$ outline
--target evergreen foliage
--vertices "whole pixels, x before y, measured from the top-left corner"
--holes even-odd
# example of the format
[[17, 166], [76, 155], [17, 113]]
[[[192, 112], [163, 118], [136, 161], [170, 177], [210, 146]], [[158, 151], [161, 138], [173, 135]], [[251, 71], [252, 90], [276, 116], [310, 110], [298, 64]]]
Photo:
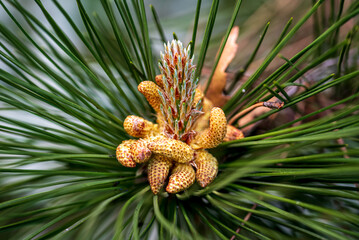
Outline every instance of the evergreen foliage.
[[[0, 235], [2, 239], [169, 239], [228, 239], [234, 236], [238, 239], [359, 239], [359, 117], [358, 21], [359, 1], [319, 1], [310, 6], [303, 5], [299, 10], [301, 18], [289, 19], [280, 35], [271, 36], [271, 27], [263, 21], [256, 24], [265, 26], [261, 36], [254, 39], [245, 60], [239, 58], [232, 63], [235, 73], [227, 93], [233, 94], [223, 109], [229, 117], [257, 102], [277, 97], [285, 103], [283, 109], [274, 109], [254, 118], [243, 127], [253, 126], [245, 138], [224, 143], [210, 152], [220, 161], [218, 177], [207, 188], [201, 188], [197, 183], [182, 193], [153, 195], [148, 184], [146, 174], [142, 168], [127, 168], [120, 166], [115, 157], [116, 146], [129, 137], [122, 126], [125, 117], [132, 114], [154, 121], [154, 115], [147, 101], [137, 90], [137, 85], [144, 80], [153, 80], [158, 72], [159, 48], [173, 30], [164, 28], [182, 19], [192, 22], [190, 37], [179, 38], [186, 46], [192, 40], [191, 47], [201, 84], [205, 85], [207, 78], [211, 79], [216, 66], [225, 43], [233, 26], [250, 17], [261, 4], [271, 4], [275, 1], [258, 2], [256, 6], [246, 5], [239, 0], [224, 4], [218, 0], [190, 2], [186, 12], [166, 17], [166, 25], [161, 19], [161, 4], [154, 2], [152, 7], [143, 0], [101, 0], [96, 7], [96, 13], [92, 14], [86, 1], [77, 0], [77, 9], [67, 9], [58, 0], [48, 1], [34, 0], [35, 6], [15, 0], [0, 1], [3, 17], [0, 26], [0, 206]], [[270, 65], [279, 59], [284, 48], [293, 43], [309, 20], [313, 22], [314, 38], [288, 59], [283, 56], [281, 64], [273, 69]], [[286, 89], [291, 86], [301, 88], [298, 94], [287, 94]], [[316, 82], [308, 86], [301, 80], [314, 77]], [[308, 104], [310, 111], [301, 110], [298, 104]], [[327, 105], [319, 107], [318, 101], [325, 101]], [[259, 50], [264, 57], [258, 64]], [[74, 19], [72, 12], [76, 12], [80, 19]], [[297, 117], [284, 119], [290, 113]], [[54, 10], [62, 17], [54, 18]], [[255, 66], [254, 72], [249, 73], [250, 66]], [[177, 10], [184, 5], [179, 0]], [[177, 30], [187, 29], [182, 24]], [[244, 28], [243, 36], [251, 27]], [[246, 72], [250, 77], [243, 81]], [[313, 77], [317, 69], [322, 70]], [[266, 41], [274, 43], [265, 46]]]

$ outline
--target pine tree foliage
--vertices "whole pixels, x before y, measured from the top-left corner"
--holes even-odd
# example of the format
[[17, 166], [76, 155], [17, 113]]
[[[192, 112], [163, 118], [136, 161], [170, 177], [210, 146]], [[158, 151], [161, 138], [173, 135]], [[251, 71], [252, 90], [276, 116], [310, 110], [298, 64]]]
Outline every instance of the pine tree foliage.
[[[359, 144], [358, 25], [359, 3], [355, 1], [319, 1], [310, 6], [304, 4], [297, 9], [299, 17], [285, 20], [289, 22], [281, 27], [281, 34], [271, 35], [271, 26], [253, 13], [262, 4], [273, 4], [279, 1], [259, 2], [252, 6], [238, 1], [223, 3], [218, 0], [189, 2], [184, 13], [180, 0], [171, 6], [178, 14], [161, 19], [161, 4], [154, 2], [153, 6], [142, 0], [102, 0], [97, 2], [94, 14], [86, 1], [76, 0], [77, 9], [68, 9], [58, 0], [49, 1], [34, 0], [33, 5], [15, 0], [1, 1], [0, 37], [0, 210], [0, 234], [3, 239], [230, 239], [359, 239]], [[224, 143], [210, 152], [220, 161], [218, 177], [207, 188], [201, 188], [197, 183], [183, 193], [152, 195], [144, 168], [125, 168], [116, 161], [115, 152], [117, 145], [129, 138], [123, 127], [123, 122], [127, 115], [135, 115], [154, 121], [154, 115], [147, 101], [137, 90], [137, 85], [144, 80], [153, 81], [159, 72], [157, 62], [160, 58], [159, 46], [171, 39], [173, 30], [164, 28], [177, 24], [178, 33], [172, 35], [187, 45], [190, 41], [197, 75], [203, 86], [210, 83], [221, 52], [232, 27], [250, 18], [258, 18], [255, 27], [244, 26], [239, 38], [265, 26], [245, 49], [240, 50], [230, 67], [234, 74], [227, 90], [232, 98], [222, 107], [228, 118], [253, 104], [276, 97], [285, 103], [283, 108], [268, 111], [253, 118], [240, 128], [248, 129], [245, 138]], [[301, 34], [313, 35], [310, 41], [288, 58], [282, 52]], [[292, 87], [302, 89], [294, 94], [289, 94], [287, 90]], [[313, 27], [309, 30], [303, 30], [309, 21]], [[314, 78], [314, 83], [306, 85], [308, 78]], [[181, 19], [191, 26], [180, 25]]]

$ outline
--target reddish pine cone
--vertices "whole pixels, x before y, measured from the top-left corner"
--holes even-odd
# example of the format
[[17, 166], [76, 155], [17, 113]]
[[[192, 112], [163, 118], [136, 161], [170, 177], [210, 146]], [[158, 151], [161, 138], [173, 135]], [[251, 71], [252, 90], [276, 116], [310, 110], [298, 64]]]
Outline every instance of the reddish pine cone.
[[158, 113], [160, 112], [161, 99], [159, 93], [158, 93], [160, 88], [153, 82], [149, 81], [143, 81], [138, 85], [138, 89], [145, 97], [153, 109]]
[[149, 143], [148, 148], [154, 153], [162, 155], [167, 157], [177, 162], [182, 163], [187, 163], [193, 159], [194, 155], [194, 151], [190, 146], [183, 142], [178, 140], [168, 138], [161, 136], [157, 136], [155, 137], [149, 138]]
[[202, 149], [213, 148], [222, 143], [227, 131], [227, 124], [226, 117], [222, 109], [217, 107], [213, 107], [211, 111], [210, 118], [210, 123], [209, 128], [208, 128], [202, 132], [195, 138], [194, 143], [192, 147], [195, 149]]
[[195, 163], [197, 167], [196, 175], [196, 179], [199, 184], [201, 187], [205, 187], [211, 183], [213, 181], [217, 174], [218, 170], [218, 163], [216, 158], [206, 151], [204, 150], [200, 150], [198, 151], [197, 152], [197, 156], [195, 162]]
[[169, 182], [166, 188], [166, 192], [174, 194], [184, 190], [188, 188], [194, 183], [195, 179], [195, 172], [193, 168], [190, 164], [178, 163], [174, 168], [171, 175], [169, 179]]
[[224, 142], [231, 141], [244, 138], [244, 135], [242, 131], [231, 125], [227, 125], [227, 132], [225, 138], [223, 140]]
[[158, 193], [164, 184], [167, 177], [169, 173], [169, 171], [172, 165], [172, 161], [167, 158], [163, 156], [159, 155], [156, 154], [150, 159], [148, 167], [148, 179], [153, 193], [156, 194]]
[[116, 157], [120, 164], [121, 163], [123, 166], [128, 167], [134, 167], [136, 166], [136, 162], [133, 159], [133, 157], [130, 150], [132, 144], [135, 143], [135, 140], [128, 140], [124, 141], [117, 147], [116, 152]]
[[129, 116], [127, 116], [124, 122], [124, 128], [126, 132], [130, 135], [134, 137], [142, 138], [148, 136], [154, 130], [155, 126], [156, 125], [140, 117], [132, 115]]
[[140, 139], [133, 143], [130, 150], [134, 161], [137, 163], [143, 163], [149, 160], [151, 156], [152, 153], [148, 147], [148, 143], [146, 139]]

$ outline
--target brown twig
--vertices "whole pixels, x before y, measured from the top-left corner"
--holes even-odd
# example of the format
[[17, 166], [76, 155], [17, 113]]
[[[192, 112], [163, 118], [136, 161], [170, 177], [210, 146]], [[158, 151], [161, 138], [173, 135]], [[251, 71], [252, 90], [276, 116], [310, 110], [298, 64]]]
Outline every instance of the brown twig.
[[[241, 230], [241, 226], [244, 226], [245, 222], [247, 222], [250, 218], [252, 214], [252, 212], [248, 212], [244, 219], [245, 220], [241, 223], [240, 227], [237, 228], [236, 233], [239, 233]], [[257, 203], [255, 203], [252, 207], [251, 209], [253, 210], [257, 207]], [[234, 240], [235, 239], [235, 235], [233, 235], [230, 240]]]
[[279, 109], [283, 107], [284, 103], [282, 102], [259, 102], [247, 108], [233, 116], [228, 122], [228, 124], [233, 125], [234, 122], [240, 117], [255, 109], [256, 108], [261, 107], [265, 107], [273, 109]]

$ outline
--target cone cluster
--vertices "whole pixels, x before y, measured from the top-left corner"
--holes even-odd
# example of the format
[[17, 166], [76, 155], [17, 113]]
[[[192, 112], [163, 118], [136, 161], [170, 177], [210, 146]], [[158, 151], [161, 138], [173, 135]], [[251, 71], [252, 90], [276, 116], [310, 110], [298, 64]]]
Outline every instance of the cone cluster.
[[198, 79], [194, 79], [195, 67], [189, 51], [190, 47], [184, 48], [179, 40], [174, 40], [164, 45], [165, 51], [161, 55], [161, 60], [159, 64], [161, 75], [156, 76], [156, 82], [146, 81], [140, 83], [138, 89], [145, 97], [157, 114], [157, 120], [156, 124], [139, 117], [131, 115], [124, 120], [124, 128], [128, 134], [140, 139], [123, 141], [117, 148], [116, 155], [119, 162], [126, 167], [134, 167], [138, 164], [146, 163], [149, 183], [154, 194], [158, 194], [167, 182], [166, 191], [170, 193], [178, 193], [188, 188], [197, 180], [200, 186], [205, 187], [213, 181], [218, 171], [218, 160], [204, 149], [213, 148], [225, 140], [228, 127], [231, 135], [226, 137], [233, 140], [234, 136], [243, 136], [243, 134], [236, 134], [234, 128], [228, 125], [223, 110], [216, 107], [212, 107], [210, 102], [204, 98], [203, 94], [197, 87]]

